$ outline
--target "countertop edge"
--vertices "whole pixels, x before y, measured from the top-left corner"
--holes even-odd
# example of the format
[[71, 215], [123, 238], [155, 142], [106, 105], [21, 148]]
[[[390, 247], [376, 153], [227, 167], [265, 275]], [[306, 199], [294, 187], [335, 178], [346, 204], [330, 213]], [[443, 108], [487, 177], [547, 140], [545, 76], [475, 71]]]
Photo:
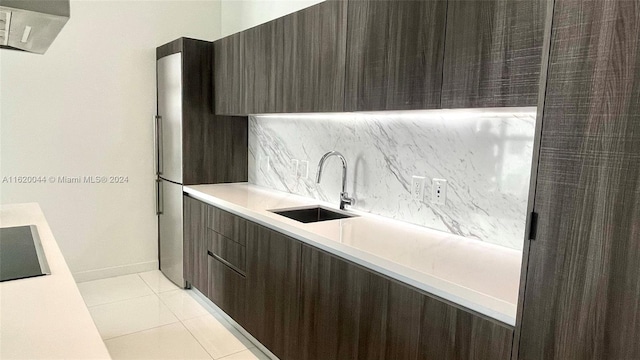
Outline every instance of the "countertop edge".
[[112, 359], [67, 264], [42, 210], [38, 203], [0, 204], [0, 226], [5, 227], [35, 225], [50, 269], [49, 275], [0, 282], [0, 301], [4, 308], [0, 308], [2, 320], [0, 324], [0, 358], [18, 358], [41, 359], [59, 358], [74, 359]]
[[[251, 221], [275, 231], [282, 233], [297, 240], [344, 259], [426, 292], [453, 304], [488, 317], [501, 323], [506, 326], [515, 327], [515, 317], [480, 304], [438, 288], [393, 271], [384, 266], [368, 261], [362, 257], [374, 256], [379, 263], [388, 263], [389, 267], [398, 266], [403, 266], [407, 272], [419, 272], [401, 265], [354, 248], [350, 248], [348, 253], [337, 247], [327, 245], [319, 241], [314, 241], [315, 234], [296, 228], [284, 223], [278, 223], [273, 219], [260, 214], [254, 211], [197, 190], [189, 186], [184, 186], [183, 191], [194, 198]], [[468, 290], [494, 300], [496, 304], [501, 303], [502, 306], [511, 305], [506, 302], [472, 290]], [[435, 282], [445, 282], [447, 281], [432, 276]], [[419, 273], [424, 277], [424, 273]], [[515, 310], [515, 304], [512, 309]]]

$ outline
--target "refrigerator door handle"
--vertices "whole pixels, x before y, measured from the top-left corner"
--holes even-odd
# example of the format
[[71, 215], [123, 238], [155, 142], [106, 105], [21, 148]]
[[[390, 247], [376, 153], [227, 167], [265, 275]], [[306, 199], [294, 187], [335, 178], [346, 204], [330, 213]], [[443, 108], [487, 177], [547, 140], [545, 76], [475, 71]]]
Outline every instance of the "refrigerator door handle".
[[164, 209], [163, 210], [164, 205], [163, 203], [164, 199], [163, 188], [161, 181], [163, 181], [160, 179], [156, 179], [156, 215], [160, 215], [162, 214]]
[[161, 175], [163, 171], [163, 142], [162, 121], [162, 117], [158, 115], [154, 116], [155, 130], [155, 137], [154, 135], [156, 154], [156, 174]]

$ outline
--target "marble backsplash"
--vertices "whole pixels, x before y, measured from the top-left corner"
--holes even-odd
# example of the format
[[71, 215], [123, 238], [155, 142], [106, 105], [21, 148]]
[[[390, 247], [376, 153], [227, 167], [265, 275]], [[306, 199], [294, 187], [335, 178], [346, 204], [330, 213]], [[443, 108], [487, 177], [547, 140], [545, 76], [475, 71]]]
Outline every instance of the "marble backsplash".
[[[315, 184], [318, 161], [324, 153], [333, 150], [341, 152], [348, 162], [347, 192], [357, 200], [353, 208], [391, 218], [515, 249], [522, 249], [524, 235], [535, 122], [535, 108], [505, 108], [501, 109], [481, 109], [325, 114], [291, 114], [251, 116], [249, 122], [249, 183], [339, 204], [341, 170], [339, 158], [329, 158], [326, 164], [321, 184]], [[431, 201], [432, 178], [447, 179], [447, 202], [440, 206]], [[424, 199], [413, 199], [410, 190], [413, 175], [426, 177]], [[308, 161], [308, 174], [300, 173], [304, 161]], [[298, 172], [292, 159], [298, 162]]]

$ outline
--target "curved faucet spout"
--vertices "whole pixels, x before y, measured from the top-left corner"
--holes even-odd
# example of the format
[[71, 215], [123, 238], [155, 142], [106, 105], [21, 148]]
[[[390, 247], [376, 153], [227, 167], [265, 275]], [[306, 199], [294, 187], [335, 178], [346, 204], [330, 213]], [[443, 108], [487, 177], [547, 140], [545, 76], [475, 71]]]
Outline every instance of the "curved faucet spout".
[[330, 151], [323, 155], [318, 164], [316, 180], [317, 183], [320, 183], [322, 175], [324, 164], [327, 159], [332, 156], [337, 156], [342, 162], [342, 185], [340, 197], [340, 209], [344, 209], [345, 205], [352, 205], [355, 203], [355, 199], [348, 197], [348, 193], [346, 191], [347, 169], [347, 162], [344, 156], [340, 152], [336, 151]]

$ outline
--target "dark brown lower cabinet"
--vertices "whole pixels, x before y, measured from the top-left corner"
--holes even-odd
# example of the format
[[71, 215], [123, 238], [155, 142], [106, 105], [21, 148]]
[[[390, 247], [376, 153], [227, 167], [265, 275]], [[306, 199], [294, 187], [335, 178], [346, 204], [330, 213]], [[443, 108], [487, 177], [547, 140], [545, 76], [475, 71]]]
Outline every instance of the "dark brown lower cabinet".
[[385, 314], [383, 310], [388, 287], [388, 283], [372, 273], [308, 246], [302, 248], [302, 312], [300, 324], [300, 359], [340, 359], [381, 358], [384, 341], [383, 328]]
[[[208, 277], [206, 289], [194, 285], [280, 359], [414, 359], [440, 360], [453, 359], [499, 360], [510, 357], [513, 334], [513, 328], [464, 309], [341, 258], [310, 246], [290, 237], [193, 199], [185, 197], [185, 239], [185, 245], [195, 249], [184, 252], [186, 256], [198, 256], [205, 252], [205, 273], [194, 269], [193, 273], [204, 274]], [[199, 242], [194, 238], [187, 240], [187, 235], [194, 236], [199, 233], [209, 243], [199, 250], [188, 244]], [[208, 225], [217, 229], [226, 229], [224, 236], [211, 229]], [[246, 240], [244, 246], [237, 241], [241, 237]], [[185, 263], [196, 264], [194, 260], [185, 259]], [[208, 217], [202, 214], [215, 214]]]
[[183, 265], [184, 279], [204, 294], [207, 294], [208, 283], [207, 256], [206, 222], [208, 205], [190, 197], [184, 195], [183, 200], [183, 219], [184, 224]]
[[502, 325], [492, 320], [465, 311], [425, 295], [423, 299], [423, 310], [421, 318], [421, 326], [418, 359], [509, 359], [511, 355], [511, 349], [513, 337], [513, 329]]
[[212, 301], [226, 313], [242, 326], [246, 326], [246, 280], [245, 276], [228, 265], [209, 250], [208, 255], [208, 284], [207, 297]]
[[301, 352], [300, 359], [480, 359], [492, 360], [509, 359], [513, 332], [512, 328], [461, 309], [376, 273], [309, 246], [302, 246], [302, 312], [299, 331]]
[[298, 241], [254, 223], [247, 221], [247, 289], [246, 293], [247, 309], [247, 322], [245, 329], [277, 356], [282, 359], [298, 359], [298, 330], [300, 297], [299, 297], [301, 249], [301, 245]]

